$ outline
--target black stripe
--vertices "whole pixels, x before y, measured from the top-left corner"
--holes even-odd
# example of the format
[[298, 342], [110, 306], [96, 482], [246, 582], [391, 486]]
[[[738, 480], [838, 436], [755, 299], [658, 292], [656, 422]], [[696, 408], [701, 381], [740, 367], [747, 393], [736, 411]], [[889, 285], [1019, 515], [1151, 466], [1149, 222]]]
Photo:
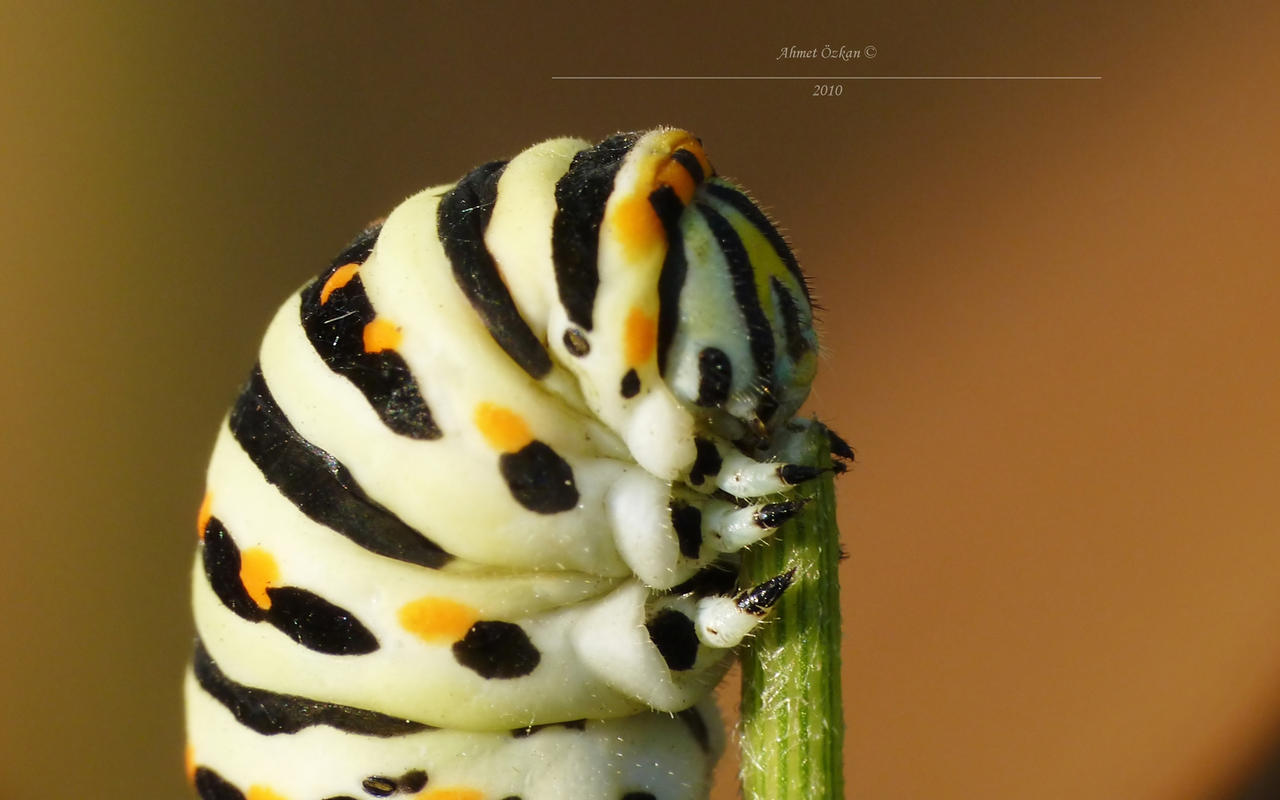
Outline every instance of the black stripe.
[[672, 154], [672, 158], [687, 170], [696, 185], [701, 184], [706, 177], [700, 164], [696, 156], [690, 151], [683, 148], [675, 150]]
[[680, 223], [685, 207], [672, 187], [664, 186], [653, 191], [648, 198], [662, 224], [666, 235], [668, 246], [658, 281], [659, 308], [657, 334], [657, 352], [659, 373], [664, 376], [669, 351], [679, 318], [679, 298], [687, 276], [687, 263]]
[[810, 343], [804, 336], [799, 317], [799, 309], [796, 300], [775, 276], [770, 278], [771, 289], [779, 308], [783, 323], [782, 327], [788, 356], [793, 360], [799, 360], [810, 348]]
[[382, 229], [382, 221], [370, 225], [362, 231], [331, 261], [329, 272], [349, 263], [356, 263], [363, 264], [370, 256]]
[[194, 787], [200, 800], [245, 800], [245, 796], [241, 791], [215, 771], [206, 767], [197, 767], [194, 774]]
[[432, 726], [368, 710], [245, 686], [228, 678], [211, 658], [201, 641], [197, 639], [192, 669], [200, 687], [230, 711], [241, 724], [262, 735], [291, 734], [311, 726], [324, 725], [349, 733], [385, 738], [432, 730]]
[[780, 234], [760, 209], [743, 192], [727, 184], [715, 181], [706, 183], [706, 189], [710, 195], [732, 206], [765, 236], [787, 269], [804, 290], [807, 303], [813, 304], [806, 277], [801, 270], [795, 257]]
[[522, 728], [517, 728], [510, 731], [511, 736], [515, 738], [526, 738], [532, 735], [553, 727], [562, 727], [568, 730], [584, 731], [586, 728], [586, 719], [578, 719], [557, 723], [549, 723], [533, 725]]
[[250, 596], [241, 577], [242, 560], [239, 548], [221, 521], [212, 516], [204, 528], [202, 560], [206, 576], [214, 592], [225, 606], [242, 618], [251, 622], [268, 622], [295, 641], [311, 650], [332, 655], [359, 655], [376, 651], [379, 647], [376, 638], [354, 615], [311, 592], [297, 587], [267, 587], [266, 593], [271, 602], [270, 607], [263, 610]]
[[381, 420], [394, 432], [414, 439], [437, 439], [442, 435], [408, 365], [400, 354], [390, 349], [369, 354], [364, 347], [364, 328], [376, 315], [358, 275], [330, 294], [322, 305], [321, 296], [326, 281], [342, 266], [352, 263], [363, 264], [372, 251], [379, 229], [369, 229], [332, 262], [331, 267], [301, 292], [300, 317], [305, 333], [317, 353], [330, 369], [346, 378], [362, 392]]
[[236, 440], [268, 481], [309, 518], [336, 531], [369, 551], [395, 559], [432, 568], [442, 567], [452, 559], [451, 555], [368, 496], [345, 467], [327, 452], [309, 442], [300, 435], [274, 401], [259, 366], [255, 368], [231, 412], [229, 427]]
[[557, 182], [555, 190], [557, 209], [552, 228], [552, 252], [559, 297], [571, 321], [588, 331], [592, 329], [594, 304], [599, 282], [597, 262], [600, 227], [602, 223], [606, 204], [613, 191], [614, 181], [624, 159], [639, 138], [637, 133], [622, 133], [576, 153], [567, 172]]
[[463, 178], [442, 198], [438, 207], [437, 231], [439, 239], [450, 262], [455, 280], [495, 341], [522, 369], [535, 378], [544, 378], [553, 367], [546, 349], [519, 312], [484, 241], [484, 235], [491, 218], [498, 191], [498, 183], [507, 162], [497, 161], [478, 167]]
[[695, 706], [676, 713], [676, 717], [684, 723], [697, 744], [704, 753], [710, 753], [710, 736], [707, 724]]
[[697, 208], [701, 212], [726, 259], [733, 286], [734, 297], [746, 323], [749, 342], [756, 367], [756, 379], [750, 384], [766, 392], [772, 388], [775, 350], [772, 330], [762, 308], [756, 288], [754, 272], [747, 252], [738, 234], [729, 222], [711, 207], [700, 203]]
[[249, 595], [240, 577], [242, 563], [239, 549], [221, 521], [215, 517], [210, 517], [204, 529], [202, 548], [202, 562], [206, 577], [214, 593], [225, 606], [240, 617], [251, 622], [261, 622], [265, 617], [264, 612]]
[[363, 655], [379, 650], [379, 644], [375, 636], [349, 611], [328, 601], [316, 594], [297, 587], [268, 587], [265, 591], [272, 604], [266, 611], [266, 620], [299, 644], [311, 650], [330, 655]]

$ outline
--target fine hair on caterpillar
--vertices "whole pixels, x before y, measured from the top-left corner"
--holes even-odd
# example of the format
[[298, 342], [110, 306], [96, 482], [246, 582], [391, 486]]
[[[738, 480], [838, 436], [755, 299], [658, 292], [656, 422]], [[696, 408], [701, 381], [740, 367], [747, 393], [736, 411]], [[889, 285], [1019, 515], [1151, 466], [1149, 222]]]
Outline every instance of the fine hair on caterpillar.
[[[792, 584], [794, 569], [740, 586], [737, 555], [803, 511], [794, 490], [824, 469], [783, 459], [817, 368], [818, 349], [808, 285], [783, 237], [742, 189], [717, 174], [696, 136], [664, 127], [588, 141], [555, 138], [414, 195], [360, 234], [317, 276], [287, 300], [267, 329], [258, 359], [217, 436], [197, 525], [200, 542], [192, 581], [198, 642], [187, 680], [188, 776], [204, 800], [329, 800], [407, 795], [468, 800], [595, 798], [602, 800], [693, 800], [706, 797], [724, 735], [710, 696], [734, 652]], [[853, 452], [835, 436], [833, 454], [847, 459]]]

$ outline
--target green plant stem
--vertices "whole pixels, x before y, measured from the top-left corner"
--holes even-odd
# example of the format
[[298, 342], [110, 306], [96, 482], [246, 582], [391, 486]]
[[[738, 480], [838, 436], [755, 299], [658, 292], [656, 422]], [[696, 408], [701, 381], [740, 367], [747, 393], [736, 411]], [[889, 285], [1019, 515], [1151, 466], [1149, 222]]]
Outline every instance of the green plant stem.
[[[754, 585], [795, 567], [795, 579], [742, 654], [741, 742], [742, 754], [741, 776], [745, 800], [843, 800], [843, 725], [840, 673], [841, 621], [837, 570], [840, 554], [831, 473], [800, 486], [799, 495], [811, 499], [804, 512], [766, 542], [747, 551], [743, 561], [744, 585]], [[831, 465], [826, 429], [816, 421], [786, 456], [796, 463]]]

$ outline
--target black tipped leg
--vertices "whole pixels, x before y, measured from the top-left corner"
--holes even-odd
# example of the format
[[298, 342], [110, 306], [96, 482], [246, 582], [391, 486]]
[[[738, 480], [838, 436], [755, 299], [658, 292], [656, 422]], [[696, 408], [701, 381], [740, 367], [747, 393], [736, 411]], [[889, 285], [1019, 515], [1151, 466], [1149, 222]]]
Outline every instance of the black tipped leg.
[[761, 507], [756, 513], [754, 519], [757, 526], [763, 529], [773, 529], [779, 527], [798, 513], [809, 502], [809, 498], [802, 498], [767, 504]]
[[840, 459], [851, 461], [855, 461], [855, 454], [851, 446], [841, 437], [829, 428], [826, 430], [829, 442], [830, 453]]
[[739, 609], [756, 616], [763, 616], [769, 609], [773, 607], [786, 589], [793, 583], [796, 570], [794, 567], [782, 574], [778, 575], [742, 592], [734, 599]]
[[787, 485], [797, 485], [816, 478], [823, 473], [822, 469], [814, 466], [799, 464], [784, 464], [778, 468], [777, 474], [780, 480]]

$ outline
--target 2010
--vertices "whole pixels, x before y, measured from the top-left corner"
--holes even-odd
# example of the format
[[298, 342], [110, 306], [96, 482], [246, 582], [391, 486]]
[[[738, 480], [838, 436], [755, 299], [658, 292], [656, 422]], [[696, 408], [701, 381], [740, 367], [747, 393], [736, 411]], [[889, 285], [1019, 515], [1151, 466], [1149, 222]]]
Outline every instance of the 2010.
[[838, 97], [842, 95], [844, 88], [842, 84], [815, 84], [811, 96], [818, 97]]

